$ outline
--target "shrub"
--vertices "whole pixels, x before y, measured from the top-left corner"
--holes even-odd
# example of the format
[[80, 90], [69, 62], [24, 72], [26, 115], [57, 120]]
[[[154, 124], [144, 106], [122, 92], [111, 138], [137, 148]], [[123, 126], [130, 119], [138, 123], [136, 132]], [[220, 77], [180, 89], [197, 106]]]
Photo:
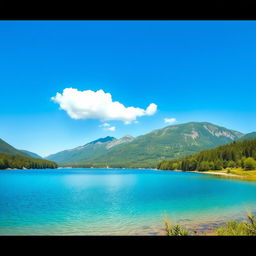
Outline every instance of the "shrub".
[[244, 165], [244, 169], [247, 170], [251, 170], [256, 169], [256, 161], [251, 157], [249, 157], [244, 160], [244, 164], [242, 165]]
[[164, 220], [165, 226], [165, 228], [167, 236], [186, 236], [190, 235], [188, 230], [187, 230], [183, 228], [178, 225], [174, 225], [172, 226], [168, 220]]
[[256, 221], [254, 215], [250, 214], [247, 217], [249, 222], [240, 222], [232, 221], [225, 224], [225, 226], [221, 227], [219, 227], [216, 231], [217, 235], [226, 236], [255, 236], [256, 234]]

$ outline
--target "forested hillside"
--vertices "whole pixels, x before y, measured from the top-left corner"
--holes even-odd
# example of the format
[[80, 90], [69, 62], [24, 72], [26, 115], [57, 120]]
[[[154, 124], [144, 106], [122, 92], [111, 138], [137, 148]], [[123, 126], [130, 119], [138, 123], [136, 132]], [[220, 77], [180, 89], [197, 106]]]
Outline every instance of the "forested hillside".
[[6, 142], [4, 140], [0, 139], [0, 153], [6, 153], [19, 155], [24, 156], [28, 156], [26, 157], [30, 156], [28, 154], [17, 149], [12, 146]]
[[83, 146], [70, 150], [66, 150], [47, 157], [46, 159], [55, 161], [62, 166], [85, 167], [106, 167], [106, 166], [118, 168], [156, 168], [159, 163], [165, 159], [174, 159], [191, 155], [205, 149], [211, 148], [228, 143], [240, 138], [244, 135], [237, 131], [232, 130], [209, 123], [205, 122], [190, 122], [185, 124], [172, 125], [152, 131], [144, 135], [139, 136], [135, 138], [131, 138], [123, 143], [116, 144], [118, 141], [122, 141], [122, 139], [101, 143], [89, 143]]
[[40, 159], [30, 157], [26, 157], [18, 155], [4, 153], [0, 153], [0, 169], [14, 168], [21, 169], [25, 168], [28, 169], [40, 169], [51, 168], [53, 169], [58, 167], [56, 163], [51, 161]]
[[220, 146], [212, 149], [202, 151], [194, 155], [178, 159], [172, 160], [167, 160], [163, 161], [158, 165], [158, 169], [167, 170], [175, 170], [192, 171], [196, 170], [200, 171], [215, 170], [220, 170], [224, 168], [230, 168], [239, 167], [249, 170], [256, 169], [256, 138], [255, 140], [235, 141], [229, 144]]

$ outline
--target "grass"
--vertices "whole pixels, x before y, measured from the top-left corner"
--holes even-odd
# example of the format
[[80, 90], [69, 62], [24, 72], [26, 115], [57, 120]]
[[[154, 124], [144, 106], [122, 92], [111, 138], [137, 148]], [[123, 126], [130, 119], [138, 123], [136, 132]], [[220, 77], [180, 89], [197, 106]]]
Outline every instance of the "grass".
[[205, 171], [205, 173], [210, 172], [220, 173], [233, 174], [239, 176], [241, 176], [236, 178], [241, 178], [243, 179], [256, 181], [256, 170], [245, 170], [241, 168], [226, 168], [228, 169], [217, 170], [213, 170]]
[[239, 222], [233, 221], [226, 223], [223, 227], [219, 227], [216, 231], [216, 234], [222, 236], [256, 236], [256, 220], [254, 215], [250, 214], [248, 214], [247, 219], [248, 217], [248, 222]]
[[183, 228], [179, 225], [171, 225], [169, 220], [165, 219], [164, 221], [165, 225], [165, 231], [166, 229], [167, 236], [186, 236], [190, 235], [190, 232], [186, 229]]
[[255, 176], [256, 178], [256, 170], [244, 170], [241, 168], [234, 168], [229, 170], [230, 172], [230, 173], [238, 175], [247, 176]]
[[[252, 214], [248, 214], [247, 217], [247, 222], [243, 221], [243, 222], [232, 221], [228, 222], [223, 226], [219, 227], [211, 233], [212, 235], [223, 236], [256, 236], [256, 220], [254, 215]], [[187, 236], [192, 235], [190, 231], [181, 227], [180, 225], [171, 225], [169, 220], [165, 219], [164, 221], [166, 234], [168, 236]], [[196, 234], [196, 231], [194, 231], [194, 234]]]

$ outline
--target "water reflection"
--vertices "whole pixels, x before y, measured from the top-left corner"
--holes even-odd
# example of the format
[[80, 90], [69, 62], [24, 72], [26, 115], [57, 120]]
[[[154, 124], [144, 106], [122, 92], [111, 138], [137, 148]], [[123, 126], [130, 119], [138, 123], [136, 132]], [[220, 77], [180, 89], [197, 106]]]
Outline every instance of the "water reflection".
[[136, 184], [136, 175], [105, 175], [99, 176], [101, 175], [74, 174], [76, 175], [64, 175], [62, 179], [64, 184], [68, 187], [82, 189], [101, 186], [104, 186], [105, 189], [109, 189], [110, 192], [122, 188], [130, 187]]

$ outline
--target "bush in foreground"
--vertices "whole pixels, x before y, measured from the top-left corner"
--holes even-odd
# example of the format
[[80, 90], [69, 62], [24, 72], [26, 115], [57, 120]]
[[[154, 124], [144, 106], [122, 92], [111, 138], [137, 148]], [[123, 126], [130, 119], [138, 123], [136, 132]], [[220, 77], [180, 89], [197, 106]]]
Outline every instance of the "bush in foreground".
[[248, 222], [238, 222], [234, 221], [228, 222], [223, 227], [219, 227], [216, 231], [217, 235], [224, 236], [255, 236], [256, 234], [256, 223], [255, 216], [251, 214], [250, 214], [246, 217], [248, 217]]
[[[220, 227], [215, 230], [215, 234], [218, 236], [256, 236], [256, 220], [254, 215], [250, 214], [247, 215], [248, 221], [249, 222], [242, 222], [232, 221], [228, 222], [223, 226]], [[186, 236], [191, 235], [189, 231], [185, 229], [178, 225], [174, 225], [172, 226], [168, 220], [164, 220], [166, 235], [169, 236]]]
[[174, 225], [172, 226], [168, 220], [164, 220], [166, 233], [167, 233], [167, 236], [186, 236], [190, 235], [189, 231], [186, 229], [185, 229], [178, 225]]

